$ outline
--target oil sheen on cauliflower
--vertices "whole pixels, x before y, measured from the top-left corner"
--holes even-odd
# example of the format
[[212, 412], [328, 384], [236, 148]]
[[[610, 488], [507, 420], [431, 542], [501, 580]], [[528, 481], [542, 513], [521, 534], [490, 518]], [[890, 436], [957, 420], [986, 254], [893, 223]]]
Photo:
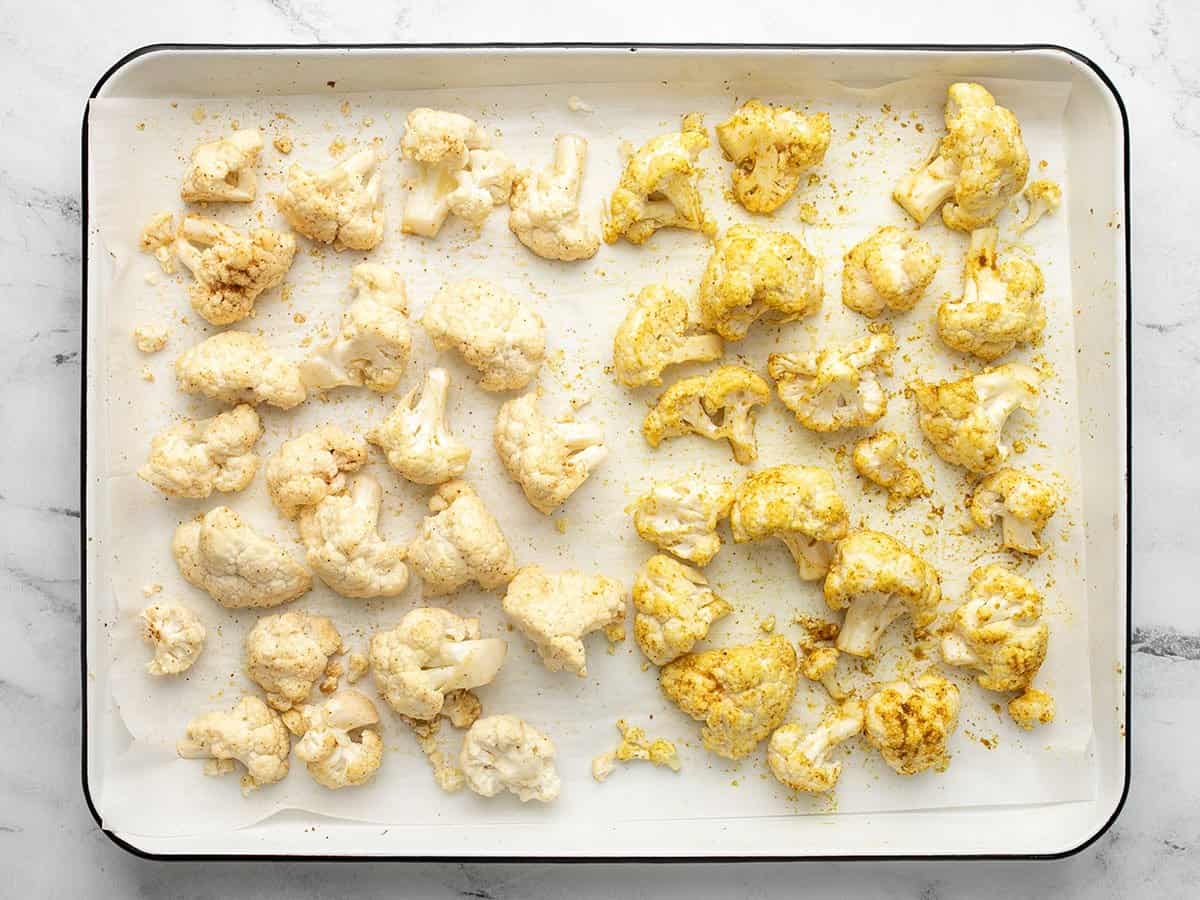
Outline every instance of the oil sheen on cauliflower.
[[639, 497], [629, 509], [633, 514], [634, 525], [640, 537], [677, 557], [700, 566], [706, 565], [715, 557], [721, 546], [721, 539], [716, 530], [720, 520], [727, 516], [733, 500], [734, 488], [729, 482], [706, 481], [689, 475], [669, 481], [655, 482], [649, 492]]
[[897, 345], [891, 334], [883, 332], [862, 337], [843, 345], [830, 344], [817, 351], [785, 354], [771, 354], [768, 361], [768, 373], [775, 382], [780, 400], [806, 428], [820, 433], [873, 425], [886, 413], [888, 397], [878, 379], [879, 373], [890, 371], [890, 360]]
[[1010, 716], [1017, 725], [1025, 730], [1031, 730], [1040, 725], [1046, 725], [1053, 722], [1055, 715], [1055, 701], [1051, 695], [1043, 691], [1034, 688], [1030, 688], [1010, 701], [1007, 708]]
[[731, 605], [713, 592], [704, 576], [700, 571], [662, 555], [654, 555], [640, 568], [634, 580], [632, 598], [636, 612], [633, 628], [635, 639], [645, 656], [659, 667], [691, 651], [696, 642], [705, 638], [712, 623], [733, 611]]
[[375, 249], [383, 239], [385, 224], [381, 200], [382, 176], [376, 151], [369, 148], [358, 152], [331, 168], [321, 172], [314, 172], [298, 164], [292, 165], [288, 170], [285, 190], [274, 199], [278, 209], [293, 229], [311, 239], [333, 245], [336, 250], [349, 249], [364, 251]]
[[884, 685], [868, 699], [865, 707], [864, 732], [869, 743], [879, 750], [886, 763], [900, 775], [914, 775], [931, 768], [943, 772], [949, 763], [947, 741], [956, 728], [960, 699], [958, 687], [930, 672], [911, 684], [905, 681], [895, 681]]
[[155, 657], [145, 665], [147, 673], [156, 676], [162, 676], [179, 674], [191, 668], [203, 650], [207, 634], [205, 627], [200, 619], [192, 610], [177, 604], [162, 602], [149, 605], [140, 613], [141, 635], [144, 641], [153, 647]]
[[682, 295], [661, 285], [651, 285], [642, 289], [616, 332], [613, 352], [614, 366], [619, 382], [630, 387], [661, 384], [661, 373], [666, 367], [691, 362], [703, 362], [719, 359], [723, 349], [722, 339], [714, 334], [697, 333], [695, 315], [688, 302]]
[[330, 618], [302, 612], [289, 612], [261, 617], [245, 638], [246, 668], [248, 676], [264, 690], [268, 704], [277, 710], [285, 711], [305, 702], [315, 686], [324, 676], [331, 657], [342, 653], [342, 637]]
[[510, 199], [509, 227], [522, 243], [541, 258], [570, 261], [594, 257], [599, 247], [600, 235], [596, 225], [581, 213], [579, 203], [588, 143], [581, 135], [561, 134], [555, 138], [555, 155], [552, 167], [536, 173], [522, 170], [515, 178]]
[[139, 477], [169, 496], [204, 500], [214, 491], [229, 493], [241, 491], [252, 481], [257, 471], [259, 459], [252, 449], [263, 433], [260, 417], [251, 406], [239, 405], [235, 409], [202, 420], [184, 419], [152, 437], [148, 462], [138, 470]]
[[913, 499], [930, 495], [930, 491], [919, 471], [907, 461], [908, 447], [903, 436], [895, 432], [881, 431], [858, 442], [854, 448], [852, 458], [854, 466], [861, 476], [888, 491], [887, 510], [894, 513]]
[[357, 471], [368, 461], [367, 443], [361, 438], [347, 434], [338, 425], [323, 425], [281, 445], [279, 450], [267, 462], [265, 476], [270, 497], [282, 515], [290, 519], [296, 518], [302, 510], [320, 503], [326, 496], [343, 492], [346, 485], [346, 474]]
[[809, 793], [824, 793], [834, 790], [842, 772], [842, 763], [828, 759], [831, 753], [842, 743], [861, 733], [863, 726], [863, 706], [858, 700], [851, 700], [839, 706], [829, 706], [818, 727], [810, 730], [797, 722], [784, 725], [772, 733], [768, 748], [768, 764], [775, 777], [783, 784], [793, 789]]
[[418, 534], [407, 547], [406, 556], [410, 566], [422, 580], [424, 595], [438, 596], [454, 593], [473, 581], [485, 590], [492, 590], [507, 584], [517, 572], [512, 551], [499, 524], [472, 487], [465, 482], [456, 480], [440, 485], [429, 501], [430, 515], [425, 518]]
[[681, 379], [666, 390], [643, 421], [643, 436], [653, 448], [666, 439], [692, 434], [716, 441], [727, 440], [736, 461], [746, 465], [757, 458], [754, 407], [767, 404], [770, 398], [770, 388], [761, 377], [744, 366], [726, 364], [707, 374]]
[[243, 129], [212, 142], [198, 145], [193, 151], [181, 185], [180, 196], [186, 202], [234, 202], [249, 203], [255, 199], [257, 183], [254, 170], [263, 146], [263, 137], [257, 129]]
[[256, 696], [245, 696], [229, 711], [211, 711], [195, 718], [187, 725], [184, 738], [177, 742], [177, 753], [183, 759], [206, 759], [205, 775], [218, 776], [233, 772], [238, 762], [246, 768], [246, 775], [240, 780], [244, 794], [264, 785], [280, 782], [288, 774], [291, 746], [288, 731], [278, 713]]
[[988, 475], [977, 487], [970, 503], [971, 516], [977, 526], [990, 529], [998, 516], [1002, 530], [1002, 546], [1006, 549], [1034, 556], [1041, 555], [1045, 549], [1039, 534], [1063, 501], [1053, 488], [1023, 471], [1007, 468]]
[[733, 188], [736, 198], [748, 212], [770, 213], [782, 206], [795, 192], [804, 173], [821, 163], [830, 143], [831, 128], [828, 113], [805, 114], [793, 107], [767, 104], [753, 98], [743, 104], [730, 118], [716, 127], [717, 138], [726, 158], [734, 163]]
[[911, 310], [925, 293], [937, 271], [939, 260], [927, 242], [914, 233], [892, 226], [885, 226], [878, 229], [844, 255], [842, 281], [842, 302], [846, 307], [873, 319], [886, 310], [899, 312]]
[[468, 786], [472, 791], [485, 797], [493, 797], [505, 790], [513, 793], [523, 802], [531, 800], [550, 802], [558, 796], [561, 785], [554, 763], [555, 747], [549, 738], [516, 716], [501, 715], [482, 718], [475, 722], [465, 735], [459, 761]]
[[615, 770], [616, 762], [647, 761], [655, 766], [667, 768], [678, 773], [681, 767], [676, 746], [672, 741], [661, 738], [650, 741], [641, 727], [629, 725], [623, 718], [615, 723], [622, 739], [617, 747], [594, 758], [592, 762], [592, 777], [599, 782], [603, 782]]
[[282, 409], [290, 409], [305, 401], [307, 392], [295, 363], [270, 349], [259, 335], [237, 331], [226, 331], [214, 335], [184, 352], [174, 364], [178, 388], [186, 394], [198, 394], [230, 405], [266, 403]]
[[1062, 196], [1062, 188], [1056, 183], [1047, 179], [1040, 179], [1030, 183], [1023, 191], [1023, 195], [1027, 202], [1027, 213], [1023, 221], [1013, 228], [1016, 234], [1021, 235], [1034, 226], [1043, 216], [1055, 212], [1061, 204]]
[[295, 748], [296, 756], [305, 762], [308, 773], [318, 784], [332, 790], [361, 785], [370, 781], [380, 767], [383, 754], [383, 743], [378, 729], [379, 715], [374, 703], [364, 694], [352, 688], [338, 692], [320, 706], [305, 705], [283, 714], [283, 720], [290, 731], [300, 739]]
[[407, 393], [388, 417], [367, 433], [367, 440], [384, 450], [389, 465], [403, 477], [417, 484], [437, 484], [459, 477], [466, 470], [472, 451], [451, 433], [445, 417], [449, 387], [449, 377], [445, 369], [435, 368], [427, 372], [422, 382]]

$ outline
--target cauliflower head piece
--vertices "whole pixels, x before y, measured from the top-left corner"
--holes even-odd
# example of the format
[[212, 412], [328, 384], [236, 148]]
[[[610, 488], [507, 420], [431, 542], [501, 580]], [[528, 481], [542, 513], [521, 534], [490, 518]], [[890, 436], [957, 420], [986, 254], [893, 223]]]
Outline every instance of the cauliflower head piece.
[[364, 251], [372, 250], [382, 242], [385, 224], [381, 202], [382, 175], [379, 169], [379, 157], [374, 149], [368, 148], [358, 152], [331, 168], [321, 172], [315, 172], [295, 163], [288, 169], [285, 191], [275, 198], [276, 206], [294, 230], [313, 240], [333, 245], [336, 250], [348, 249]]
[[775, 211], [790, 199], [798, 187], [802, 176], [822, 161], [830, 144], [831, 128], [828, 113], [806, 115], [794, 107], [766, 104], [755, 98], [743, 104], [730, 118], [716, 127], [718, 141], [726, 158], [734, 162], [733, 189], [737, 200], [750, 213], [769, 213]]
[[600, 235], [596, 224], [582, 214], [579, 202], [587, 151], [587, 140], [580, 135], [561, 134], [555, 138], [555, 154], [552, 166], [537, 173], [525, 171], [516, 175], [510, 199], [509, 228], [527, 248], [542, 258], [564, 261], [592, 258], [599, 249]]
[[820, 433], [873, 425], [886, 413], [888, 397], [878, 378], [880, 373], [890, 371], [890, 360], [896, 349], [895, 339], [887, 331], [868, 335], [843, 345], [830, 344], [817, 351], [785, 354], [770, 354], [768, 362], [768, 373], [775, 382], [780, 400], [806, 428]]
[[703, 362], [719, 359], [723, 350], [722, 338], [714, 334], [696, 333], [695, 317], [688, 302], [682, 295], [661, 285], [651, 285], [642, 289], [616, 332], [613, 351], [614, 367], [619, 381], [629, 387], [661, 384], [661, 373], [666, 367], [691, 362]]
[[257, 129], [241, 129], [212, 142], [201, 144], [194, 148], [181, 185], [180, 196], [186, 202], [232, 202], [249, 203], [255, 199], [257, 185], [254, 170], [264, 143], [262, 135]]
[[755, 407], [766, 404], [770, 398], [770, 386], [758, 375], [741, 365], [724, 365], [707, 374], [681, 379], [666, 390], [643, 421], [643, 436], [652, 447], [657, 447], [665, 439], [694, 434], [714, 441], [727, 440], [736, 461], [746, 465], [758, 458], [755, 431]]
[[1033, 688], [1028, 688], [1021, 694], [1010, 701], [1007, 708], [1011, 718], [1021, 728], [1028, 731], [1038, 726], [1052, 723], [1055, 716], [1055, 702], [1053, 696], [1043, 691]]
[[1002, 546], [1006, 549], [1034, 556], [1041, 555], [1045, 549], [1041, 541], [1040, 532], [1062, 503], [1062, 499], [1052, 487], [1025, 472], [1006, 467], [986, 477], [977, 487], [970, 503], [971, 516], [976, 526], [989, 529], [999, 517], [1002, 530]]
[[305, 401], [307, 394], [296, 363], [270, 349], [259, 335], [237, 331], [225, 331], [214, 335], [186, 351], [175, 362], [175, 373], [179, 389], [188, 394], [198, 394], [230, 405], [266, 403], [281, 409], [290, 409]]
[[919, 471], [907, 461], [908, 447], [903, 436], [894, 432], [882, 431], [856, 442], [852, 455], [853, 465], [862, 477], [888, 491], [887, 510], [892, 513], [902, 508], [913, 499], [928, 496], [931, 492]]
[[873, 319], [886, 310], [901, 312], [911, 310], [922, 297], [936, 274], [940, 260], [928, 243], [913, 232], [891, 226], [879, 228], [844, 255], [842, 281], [842, 301], [844, 306]]
[[205, 775], [217, 776], [233, 772], [238, 762], [245, 767], [246, 773], [241, 782], [243, 794], [247, 793], [265, 784], [278, 783], [288, 774], [291, 749], [289, 733], [278, 713], [255, 696], [243, 696], [231, 711], [210, 711], [195, 718], [187, 725], [184, 738], [177, 742], [177, 753], [183, 759], [206, 759]]
[[342, 637], [333, 622], [327, 617], [301, 612], [289, 612], [262, 617], [247, 634], [245, 640], [246, 668], [248, 676], [264, 690], [268, 704], [276, 710], [286, 711], [305, 702], [315, 686], [325, 675], [332, 656], [339, 655], [343, 649]]
[[512, 792], [523, 802], [531, 800], [550, 802], [558, 796], [562, 784], [555, 767], [555, 747], [551, 740], [532, 726], [512, 714], [480, 718], [470, 728], [464, 737], [459, 763], [469, 789], [485, 797], [493, 797], [503, 791]]
[[147, 673], [155, 676], [176, 675], [188, 670], [195, 663], [203, 649], [207, 634], [204, 624], [192, 610], [178, 604], [161, 602], [149, 605], [140, 613], [141, 635], [144, 641], [153, 647], [154, 657], [146, 666]]
[[817, 727], [809, 731], [799, 722], [787, 723], [773, 732], [768, 747], [768, 764], [775, 777], [784, 785], [795, 790], [817, 794], [834, 790], [842, 772], [842, 763], [828, 759], [838, 745], [861, 733], [863, 728], [863, 707], [859, 701], [849, 700], [841, 705], [829, 707]]
[[300, 738], [295, 748], [296, 756], [305, 762], [307, 770], [315, 782], [331, 790], [366, 784], [382, 765], [383, 743], [377, 727], [379, 720], [378, 712], [372, 700], [360, 691], [348, 689], [338, 692], [320, 706], [305, 705], [283, 714], [283, 721], [290, 731]]
[[1062, 199], [1062, 190], [1060, 185], [1048, 179], [1040, 179], [1032, 182], [1024, 189], [1023, 195], [1027, 202], [1027, 212], [1024, 220], [1013, 228], [1016, 234], [1021, 235], [1038, 223], [1043, 216], [1054, 212], [1060, 207]]
[[955, 685], [935, 674], [927, 673], [911, 684], [905, 681], [895, 681], [884, 685], [867, 700], [865, 708], [864, 733], [869, 743], [878, 750], [889, 767], [900, 775], [915, 775], [930, 768], [943, 772], [950, 762], [946, 744], [956, 727], [960, 700], [959, 690]]
[[640, 568], [634, 580], [632, 598], [636, 612], [633, 629], [635, 639], [645, 656], [656, 665], [662, 666], [691, 651], [696, 642], [705, 638], [712, 623], [732, 612], [732, 606], [713, 592], [702, 573], [667, 556], [654, 555]]
[[473, 581], [485, 590], [492, 590], [507, 584], [516, 573], [515, 559], [501, 527], [474, 489], [464, 481], [455, 480], [440, 485], [429, 502], [430, 515], [425, 518], [418, 534], [407, 547], [406, 556], [411, 567], [422, 580], [424, 594], [433, 596], [450, 595]]
[[230, 493], [241, 491], [252, 481], [257, 471], [259, 459], [252, 449], [263, 433], [260, 418], [253, 408], [244, 404], [211, 418], [198, 420], [184, 419], [152, 437], [148, 462], [138, 469], [138, 476], [168, 496], [202, 500], [215, 491]]
[[360, 470], [368, 458], [367, 444], [363, 439], [346, 433], [339, 426], [330, 424], [321, 426], [281, 445], [280, 449], [267, 462], [265, 476], [270, 497], [282, 515], [293, 520], [307, 507], [314, 507], [329, 495], [344, 492], [346, 484], [346, 474]]
[[437, 484], [457, 478], [466, 470], [471, 454], [471, 449], [455, 438], [449, 428], [446, 417], [449, 377], [445, 369], [435, 368], [427, 372], [422, 382], [407, 393], [387, 417], [367, 433], [367, 440], [384, 451], [389, 465], [403, 477], [417, 484]]
[[649, 492], [639, 497], [631, 507], [634, 525], [640, 537], [679, 558], [700, 566], [708, 565], [720, 549], [721, 539], [716, 530], [720, 520], [727, 516], [734, 497], [734, 487], [728, 482], [699, 480], [691, 475], [664, 482], [655, 482]]

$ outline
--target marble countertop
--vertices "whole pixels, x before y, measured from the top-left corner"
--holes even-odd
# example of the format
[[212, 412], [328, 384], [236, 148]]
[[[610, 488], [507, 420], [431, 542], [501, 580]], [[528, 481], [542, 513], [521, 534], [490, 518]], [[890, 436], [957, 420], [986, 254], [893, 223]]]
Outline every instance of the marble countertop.
[[[698, 14], [702, 4], [668, 0], [647, 4], [612, 2], [585, 13], [579, 4], [507, 3], [285, 0], [125, 3], [98, 0], [86, 14], [72, 0], [0, 1], [0, 72], [8, 88], [0, 97], [0, 279], [9, 321], [0, 340], [0, 507], [0, 585], [8, 614], [0, 638], [0, 865], [11, 896], [182, 897], [464, 896], [472, 898], [630, 896], [676, 897], [761, 896], [796, 892], [861, 897], [1180, 896], [1200, 894], [1200, 772], [1191, 749], [1200, 737], [1200, 603], [1192, 602], [1197, 545], [1187, 509], [1200, 509], [1200, 479], [1190, 465], [1200, 433], [1188, 368], [1200, 363], [1200, 235], [1192, 220], [1200, 179], [1200, 5], [1182, 0], [1007, 0], [1003, 17], [946, 13], [940, 0], [885, 5], [852, 0], [809, 8], [792, 0], [742, 3], [721, 20]], [[84, 99], [100, 73], [129, 49], [155, 42], [205, 42], [657, 40], [1049, 43], [1065, 44], [1091, 57], [1109, 73], [1124, 96], [1132, 122], [1136, 490], [1135, 534], [1134, 777], [1129, 801], [1118, 823], [1088, 851], [1057, 863], [678, 866], [289, 865], [285, 867], [143, 862], [119, 850], [100, 832], [84, 806], [79, 780], [79, 526], [80, 234], [79, 125]]]

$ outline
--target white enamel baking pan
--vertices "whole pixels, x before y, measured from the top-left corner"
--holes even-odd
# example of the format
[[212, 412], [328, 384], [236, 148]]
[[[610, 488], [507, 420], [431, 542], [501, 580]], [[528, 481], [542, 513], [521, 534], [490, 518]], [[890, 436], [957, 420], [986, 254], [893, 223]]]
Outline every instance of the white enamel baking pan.
[[[1063, 215], [1069, 218], [1079, 374], [1090, 640], [1098, 787], [1091, 801], [1049, 805], [890, 813], [610, 823], [581, 821], [571, 825], [386, 827], [283, 816], [216, 836], [149, 838], [105, 829], [105, 811], [92, 801], [120, 747], [114, 729], [98, 727], [114, 711], [97, 617], [88, 612], [88, 595], [95, 592], [96, 523], [103, 521], [103, 476], [87, 463], [104, 458], [102, 429], [87, 426], [100, 421], [99, 354], [84, 335], [83, 584], [82, 602], [83, 790], [97, 822], [116, 843], [136, 854], [161, 858], [398, 859], [685, 860], [1056, 857], [1079, 851], [1102, 834], [1119, 814], [1129, 785], [1130, 468], [1128, 130], [1123, 104], [1111, 81], [1092, 62], [1064, 48], [1044, 46], [434, 46], [160, 46], [145, 47], [117, 62], [97, 83], [92, 98], [197, 97], [318, 93], [335, 82], [339, 93], [506, 84], [714, 81], [751, 71], [773, 79], [827, 79], [866, 87], [917, 76], [962, 79], [1009, 78], [1070, 83], [1066, 120], [1071, 185]], [[83, 147], [85, 329], [97, 322], [97, 285], [88, 286], [87, 272], [101, 251], [88, 225], [89, 131], [85, 113]]]

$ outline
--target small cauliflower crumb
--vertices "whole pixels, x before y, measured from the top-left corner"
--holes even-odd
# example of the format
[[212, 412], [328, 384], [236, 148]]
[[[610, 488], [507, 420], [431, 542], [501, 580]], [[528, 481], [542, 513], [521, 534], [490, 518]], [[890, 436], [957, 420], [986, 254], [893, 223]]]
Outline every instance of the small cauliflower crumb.
[[153, 371], [149, 366], [144, 366], [141, 371], [141, 379], [147, 382], [153, 382], [155, 378]]
[[678, 773], [681, 767], [675, 743], [661, 738], [649, 742], [643, 728], [629, 725], [624, 719], [617, 721], [616, 726], [621, 735], [621, 741], [616, 748], [596, 757], [592, 764], [592, 777], [599, 782], [603, 782], [615, 769], [615, 762], [648, 761], [654, 765], [668, 768]]
[[369, 659], [365, 654], [355, 652], [348, 654], [347, 661], [347, 681], [351, 684], [357, 683], [360, 679], [366, 675], [369, 669]]
[[282, 135], [274, 138], [272, 143], [275, 149], [280, 153], [286, 155], [292, 152], [294, 145], [290, 136]]
[[139, 249], [143, 252], [152, 254], [165, 274], [173, 274], [175, 270], [173, 246], [175, 238], [175, 228], [174, 217], [170, 211], [159, 211], [153, 215], [144, 227], [139, 238]]
[[133, 336], [137, 349], [143, 353], [151, 354], [160, 351], [166, 346], [168, 338], [168, 331], [164, 326], [146, 323], [138, 326], [133, 330]]
[[157, 583], [152, 583], [143, 586], [142, 590], [144, 597], [150, 597], [162, 591], [163, 589], [162, 585]]
[[572, 95], [567, 98], [566, 104], [569, 110], [573, 112], [591, 113], [595, 111], [593, 107], [577, 95]]
[[438, 717], [428, 721], [412, 719], [406, 716], [401, 716], [402, 720], [409, 726], [420, 749], [427, 759], [431, 767], [434, 780], [442, 791], [452, 793], [461, 789], [465, 782], [465, 776], [438, 744], [437, 736], [440, 730], [442, 719]]
[[1046, 725], [1053, 722], [1055, 714], [1055, 703], [1053, 698], [1050, 694], [1034, 688], [1027, 688], [1024, 693], [1011, 700], [1008, 705], [1008, 712], [1016, 724], [1026, 730], [1031, 730], [1038, 725]]

